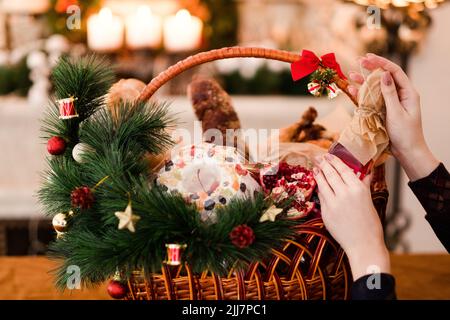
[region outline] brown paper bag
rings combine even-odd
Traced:
[[[362,164],[365,165],[372,159],[375,163],[389,145],[389,138],[385,126],[385,115],[386,113],[384,99],[381,92],[381,85],[380,83],[383,70],[377,69],[370,74],[359,90],[358,99],[358,107],[354,110],[354,115],[350,123],[342,132],[338,141]]]

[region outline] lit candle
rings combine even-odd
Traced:
[[[191,16],[187,10],[183,9],[177,12],[175,16],[171,16],[167,18],[164,24],[164,44],[166,49],[171,52],[190,51],[197,49],[200,46],[202,33],[203,23],[198,17]]]
[[[160,18],[152,13],[149,6],[143,5],[138,8],[135,14],[128,16],[126,23],[126,40],[127,46],[133,49],[146,48],[153,48],[158,47],[161,43],[162,23]]]
[[[88,18],[87,39],[89,48],[96,51],[113,51],[122,47],[123,42],[124,26],[122,20],[118,17],[114,16],[109,8],[102,8],[99,13]]]

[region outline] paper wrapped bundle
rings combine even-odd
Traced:
[[[375,163],[386,150],[389,144],[389,138],[385,126],[385,122],[386,112],[384,99],[381,92],[381,87],[380,83],[383,72],[380,68],[370,74],[359,90],[358,99],[358,107],[354,110],[354,115],[350,123],[342,132],[337,143],[344,147],[362,166],[366,166]]]

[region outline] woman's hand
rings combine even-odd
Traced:
[[[316,166],[313,171],[318,185],[318,193],[321,206],[322,218],[327,229],[346,252],[349,259],[353,275],[355,280],[369,273],[374,273],[370,266],[376,266],[381,273],[390,273],[390,266],[388,250],[385,245],[381,223],[373,204],[370,189],[370,175],[361,182],[356,176],[353,171],[349,168],[338,158],[330,154],[316,158]]]
[[[405,170],[409,178],[413,181],[429,175],[439,164],[439,162],[430,151],[424,137],[422,128],[420,104],[420,98],[418,93],[405,73],[398,65],[382,57],[372,54],[368,54],[360,60],[362,67],[369,70],[380,68],[386,70],[382,77],[381,86],[382,92],[386,105],[386,126],[391,143],[391,150],[394,156],[398,159]],[[354,81],[359,84],[363,84],[364,80],[362,75],[358,73],[352,72],[349,76]],[[357,88],[353,86],[348,89],[352,94],[357,95]]]

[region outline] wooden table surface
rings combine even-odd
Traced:
[[[0,299],[110,299],[106,291],[105,284],[90,290],[74,290],[70,292],[60,293],[53,287],[53,280],[49,271],[55,267],[55,263],[43,257],[0,257]],[[391,255],[392,272],[396,278],[397,284],[397,294],[399,299],[450,299],[450,255]]]

